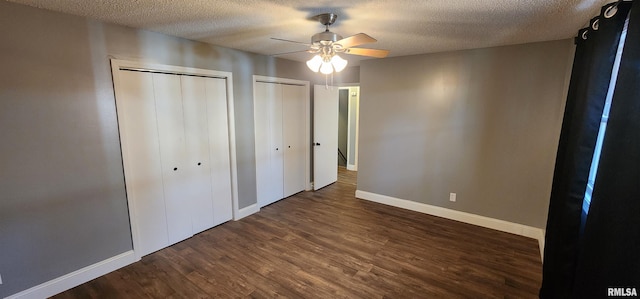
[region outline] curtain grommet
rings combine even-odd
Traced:
[[[614,17],[618,10],[617,3],[613,5],[612,5],[607,8],[603,14],[604,17],[608,19],[609,18]]]
[[[591,25],[591,28],[596,31],[599,29],[599,19],[595,19]]]

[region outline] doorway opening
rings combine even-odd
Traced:
[[[359,95],[360,93],[359,86],[343,86],[339,88],[339,103],[338,132],[338,166],[343,167],[350,171],[357,171],[358,134],[359,102]]]
[[[359,86],[341,86],[339,89],[339,100],[338,105],[339,109],[338,126],[338,181],[355,185],[357,178],[357,162],[358,140],[359,97],[360,93]]]

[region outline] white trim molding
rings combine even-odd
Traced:
[[[256,213],[260,211],[260,208],[257,203],[238,210],[238,213],[234,215],[234,220],[236,221]]]
[[[544,230],[539,228],[524,225],[493,218],[478,215],[459,211],[421,203],[360,190],[356,190],[355,197],[361,199],[427,214],[470,224],[531,238],[538,240],[540,250],[541,258],[544,250]]]
[[[34,299],[47,298],[60,293],[121,268],[138,261],[133,251],[128,251],[123,253],[73,272],[38,285],[26,290],[5,298],[7,299]]]

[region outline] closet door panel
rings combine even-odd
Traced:
[[[135,214],[136,224],[134,228],[138,241],[135,245],[136,252],[141,256],[154,252],[169,245],[166,217],[164,216],[166,212],[162,179],[161,159],[159,149],[158,128],[156,120],[156,113],[154,95],[154,87],[152,74],[132,71],[119,71],[119,77],[117,93],[117,104],[123,152],[123,161],[125,165],[125,174],[127,185],[127,193],[133,206],[132,210]]]
[[[271,104],[269,108],[270,122],[271,122],[270,129],[272,149],[271,161],[272,175],[272,183],[274,187],[273,202],[284,197],[283,187],[284,179],[284,167],[283,165],[284,161],[283,128],[283,119],[282,84],[276,84]]]
[[[282,133],[281,88],[279,84],[259,82],[256,81],[254,93],[254,116],[255,138],[256,160],[256,184],[258,204],[261,208],[282,198],[282,174],[283,169],[281,145]]]
[[[180,76],[154,73],[153,78],[157,118],[163,181],[169,242],[171,244],[184,240],[192,235],[191,210],[185,191],[191,186],[186,176],[185,141],[184,121],[181,95]]]
[[[213,198],[213,225],[218,225],[232,219],[233,208],[232,203],[230,152],[227,108],[227,87],[225,79],[210,78],[203,78],[205,85],[206,112],[208,116],[208,128],[209,152],[211,163],[210,174]]]
[[[283,117],[283,131],[284,163],[283,178],[284,192],[283,197],[288,197],[305,189],[305,158],[306,154],[305,137],[305,113],[306,109],[305,96],[306,89],[302,86],[292,85],[282,85]]]
[[[182,102],[184,114],[185,139],[186,147],[186,157],[184,174],[186,179],[184,194],[191,207],[191,217],[193,229],[193,234],[201,232],[214,226],[214,213],[211,178],[211,166],[209,152],[209,137],[207,116],[206,79],[201,77],[189,76],[181,76]]]
[[[271,147],[270,143],[269,124],[269,116],[266,112],[270,102],[267,97],[271,89],[269,84],[260,82],[254,83],[254,131],[256,175],[256,193],[258,205],[262,207],[269,199],[272,193],[271,188],[270,176],[271,174],[270,154]]]

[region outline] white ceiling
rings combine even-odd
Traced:
[[[391,50],[390,57],[399,56],[562,39],[573,37],[590,19],[598,13],[601,6],[614,0],[353,0],[346,1],[262,0],[24,0],[8,0],[13,2],[91,18],[132,27],[140,28],[245,51],[268,55],[306,49],[303,45],[273,40],[269,37],[280,38],[308,43],[312,34],[325,30],[321,24],[309,18],[315,15],[327,12],[338,14],[338,18],[331,30],[345,37],[362,32],[366,33],[377,39],[378,43],[361,46],[373,48]],[[308,52],[278,56],[287,59],[303,61],[310,59]],[[361,56],[345,55],[351,65],[357,65]]]

